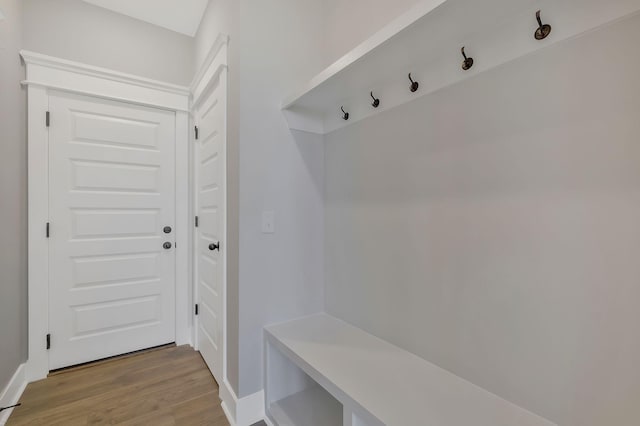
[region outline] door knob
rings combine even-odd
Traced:
[[[216,250],[220,251],[220,244],[218,241],[217,243],[213,243],[209,244],[209,250],[213,251]]]
[[[167,249],[171,249],[172,245],[170,242],[166,242],[163,244],[163,248],[169,250]]]

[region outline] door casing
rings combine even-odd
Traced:
[[[191,282],[192,234],[192,212],[190,194],[189,100],[190,96],[189,88],[161,82],[26,51],[20,51],[26,66],[26,79],[22,84],[27,86],[28,108],[28,262],[28,288],[29,344],[26,377],[28,382],[44,379],[49,372],[49,359],[46,345],[49,332],[49,305],[48,301],[49,279],[49,241],[46,234],[47,224],[49,220],[49,173],[48,130],[46,121],[50,91],[67,92],[164,109],[176,113],[176,154],[176,221],[175,225],[176,259],[176,344],[192,344],[193,308],[193,294]]]

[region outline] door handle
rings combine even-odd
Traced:
[[[216,250],[220,251],[220,244],[218,241],[217,243],[213,243],[209,244],[208,248],[212,251]]]
[[[163,248],[169,250],[167,249],[171,249],[172,245],[170,242],[166,242],[163,244]]]

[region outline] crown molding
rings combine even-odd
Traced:
[[[230,39],[228,35],[223,33],[219,33],[206,56],[203,62],[200,66],[194,77],[190,86],[192,92],[196,90],[198,85],[201,83],[206,73],[209,69],[216,58],[220,50],[228,45]],[[227,59],[225,56],[224,61],[224,65],[227,66]]]
[[[191,96],[192,96],[191,102],[192,108],[199,104],[210,85],[214,84],[222,71],[228,68],[228,50],[229,36],[225,34],[220,33],[214,42],[193,80],[190,87]]]
[[[188,87],[173,84],[99,67],[28,51],[23,50],[19,52],[26,65],[26,79],[22,83],[26,85],[42,86],[53,89],[93,95],[105,98],[120,100],[183,111],[188,111],[188,102],[190,91]]]

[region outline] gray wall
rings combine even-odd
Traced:
[[[322,65],[322,45],[323,23],[318,17],[322,12],[322,3],[315,0],[249,0],[241,2],[240,75],[240,197],[240,397],[262,390],[262,366],[263,328],[266,324],[278,322],[323,310],[324,259],[323,254],[323,184],[324,150],[319,136],[300,133],[292,134],[280,110],[281,101],[292,86],[311,77]],[[261,215],[263,210],[274,210],[276,214],[276,234],[261,234]]]
[[[407,349],[491,391],[565,426],[640,425],[640,344],[637,327],[640,322],[640,220],[640,104],[639,55],[628,55],[640,38],[640,15],[587,35],[549,48],[328,135],[326,145],[326,309],[330,312]]]
[[[190,83],[194,73],[194,47],[193,38],[106,10],[79,0],[23,0],[24,8],[24,48],[36,52],[173,83],[186,85]]]
[[[0,0],[0,9],[7,19],[0,21],[0,222],[3,226],[0,253],[0,394],[17,369],[27,356],[27,253],[26,140],[26,91],[20,87],[20,81],[25,77],[18,52],[22,41],[22,0]]]
[[[323,0],[324,6],[324,45],[327,63],[332,63],[396,18],[421,0]]]

